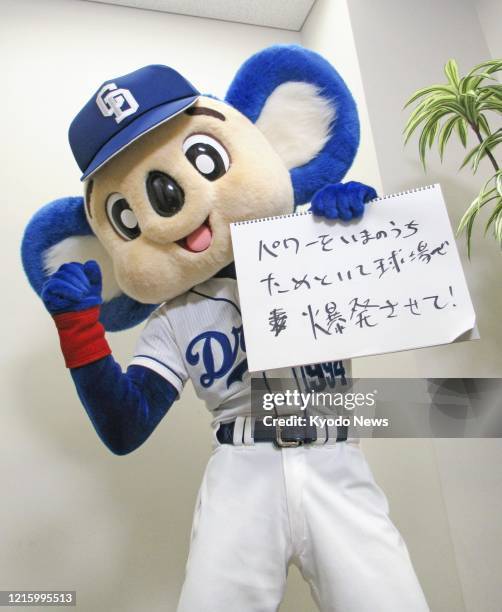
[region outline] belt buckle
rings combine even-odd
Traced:
[[[302,440],[298,440],[286,441],[282,439],[282,429],[283,429],[280,425],[276,424],[275,426],[276,434],[275,442],[276,446],[281,447],[279,448],[297,447],[301,446],[303,442]]]

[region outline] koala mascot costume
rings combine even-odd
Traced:
[[[65,197],[42,208],[28,224],[21,249],[28,278],[55,321],[64,357],[81,400],[99,436],[114,454],[125,455],[140,446],[151,434],[190,380],[214,417],[214,450],[207,466],[195,510],[186,576],[178,612],[271,612],[277,610],[284,591],[289,563],[297,564],[322,612],[421,612],[428,609],[404,543],[388,516],[387,500],[375,483],[356,441],[342,431],[320,431],[308,438],[298,428],[284,429],[279,444],[250,418],[250,383],[229,228],[229,223],[292,212],[295,206],[310,202],[314,214],[347,221],[363,213],[364,203],[376,197],[373,189],[357,182],[339,183],[352,163],[358,146],[359,126],[355,102],[337,71],[319,55],[297,46],[275,46],[254,55],[238,71],[224,101],[198,92],[185,78],[169,67],[154,64],[104,83],[75,118],[69,130],[70,144],[85,181],[85,197]],[[147,319],[130,365],[124,373],[113,357],[104,333],[132,327]],[[303,382],[303,392],[324,378],[345,380],[348,364],[336,362],[288,369],[280,375]]]

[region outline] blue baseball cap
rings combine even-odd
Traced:
[[[201,94],[187,80],[172,68],[161,65],[150,65],[123,76],[105,82],[72,121],[69,130],[69,140],[72,151],[79,167],[83,173],[81,180],[86,179],[113,157],[139,137],[155,127],[173,117],[193,104]]]

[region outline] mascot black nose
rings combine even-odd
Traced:
[[[158,214],[164,217],[169,217],[174,215],[179,212],[184,204],[184,191],[172,177],[160,171],[153,171],[148,174],[146,184],[148,197],[153,208]]]

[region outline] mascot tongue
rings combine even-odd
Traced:
[[[195,230],[185,238],[185,243],[186,247],[189,251],[196,252],[200,252],[206,250],[209,246],[211,242],[212,238],[212,233],[210,228],[205,224],[203,224]]]

